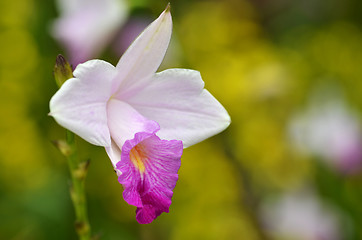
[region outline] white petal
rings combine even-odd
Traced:
[[[140,113],[147,118],[158,122],[161,128],[157,135],[163,139],[173,139],[182,140],[185,148],[199,142],[224,130],[230,123],[230,117],[224,108],[204,87],[204,83],[198,71],[182,69],[169,69],[157,74],[145,85],[143,89],[126,96],[127,102],[135,108]]]
[[[160,65],[164,57],[171,37],[172,27],[172,18],[168,7],[160,16],[145,29],[131,45],[121,58],[116,67],[119,74],[117,78],[120,85],[119,90],[131,88],[133,85],[137,85],[145,78],[151,77],[156,71]]]
[[[159,125],[155,122],[147,119],[136,111],[136,110],[126,103],[113,98],[108,102],[107,108],[108,120],[108,124],[110,131],[111,136],[113,141],[118,145],[119,149],[121,149],[125,141],[134,138],[135,133],[140,132],[146,132],[153,133],[159,130]]]
[[[111,141],[111,145],[110,147],[106,147],[105,149],[112,163],[117,174],[117,175],[121,174],[117,172],[116,165],[121,159],[121,151],[118,146],[114,141]]]
[[[60,125],[72,131],[90,143],[101,146],[110,146],[111,142],[109,130],[107,124],[107,115],[106,110],[107,102],[111,95],[111,89],[112,81],[116,73],[115,67],[108,63],[100,60],[92,60],[82,64],[78,65],[74,72],[75,77],[66,81],[50,101],[50,113]]]

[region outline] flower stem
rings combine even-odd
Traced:
[[[75,211],[76,220],[75,223],[75,228],[80,240],[89,240],[91,235],[90,226],[88,218],[86,197],[85,190],[85,180],[89,163],[89,160],[83,161],[79,161],[77,154],[75,142],[75,134],[67,130],[66,131],[66,141],[68,149],[66,156],[68,161],[69,168],[71,175],[71,179],[70,194]]]
[[[67,158],[71,177],[70,195],[75,211],[76,220],[75,223],[75,228],[80,240],[89,240],[91,236],[91,231],[87,213],[87,206],[85,190],[85,180],[90,160],[82,161],[78,159],[76,146],[75,141],[75,134],[68,130],[66,130],[66,141],[53,141],[54,144],[61,152]],[[57,55],[56,62],[54,68],[54,74],[55,80],[59,88],[61,87],[64,82],[73,77],[73,74],[71,66],[67,60],[61,55]]]

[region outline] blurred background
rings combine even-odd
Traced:
[[[184,151],[178,180],[169,214],[164,213],[150,225],[139,225],[135,219],[135,207],[127,205],[122,198],[122,188],[103,148],[93,146],[77,137],[77,142],[82,159],[91,159],[86,185],[89,204],[89,216],[93,234],[99,234],[102,239],[181,240],[185,239],[304,240],[362,240],[362,117],[362,1],[356,0],[170,0],[174,25],[171,44],[160,70],[177,67],[200,70],[208,90],[225,106],[232,118],[232,123],[226,131]],[[77,239],[74,229],[74,213],[69,194],[69,174],[66,160],[52,144],[52,140],[64,138],[65,132],[48,114],[50,97],[58,90],[52,74],[56,56],[61,53],[75,65],[93,58],[103,59],[115,65],[122,54],[138,33],[163,11],[169,1],[133,0],[64,0],[52,1],[30,0],[0,1],[0,110],[0,239]]]

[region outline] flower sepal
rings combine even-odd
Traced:
[[[53,140],[52,142],[55,147],[66,157],[68,157],[73,153],[73,149],[72,148],[65,140]]]

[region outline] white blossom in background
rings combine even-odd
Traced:
[[[113,38],[119,29],[121,28],[128,16],[128,7],[125,0],[57,0],[57,7],[59,11],[59,18],[54,21],[51,28],[51,35],[64,46],[71,63],[74,67],[80,63],[84,62],[99,55]]]
[[[265,230],[269,234],[277,239],[310,240],[342,240],[340,232],[341,227],[340,224],[341,222],[340,215],[327,205],[321,201],[318,197],[311,192],[307,191],[300,191],[287,194],[277,199],[266,201],[261,208],[260,214]]]
[[[361,168],[362,158],[362,135],[360,123],[356,113],[350,110],[343,100],[337,98],[324,101],[312,101],[309,105],[306,110],[298,113],[291,119],[289,126],[289,135],[293,146],[300,152],[317,157],[328,165],[344,173],[351,173],[356,172]]]

